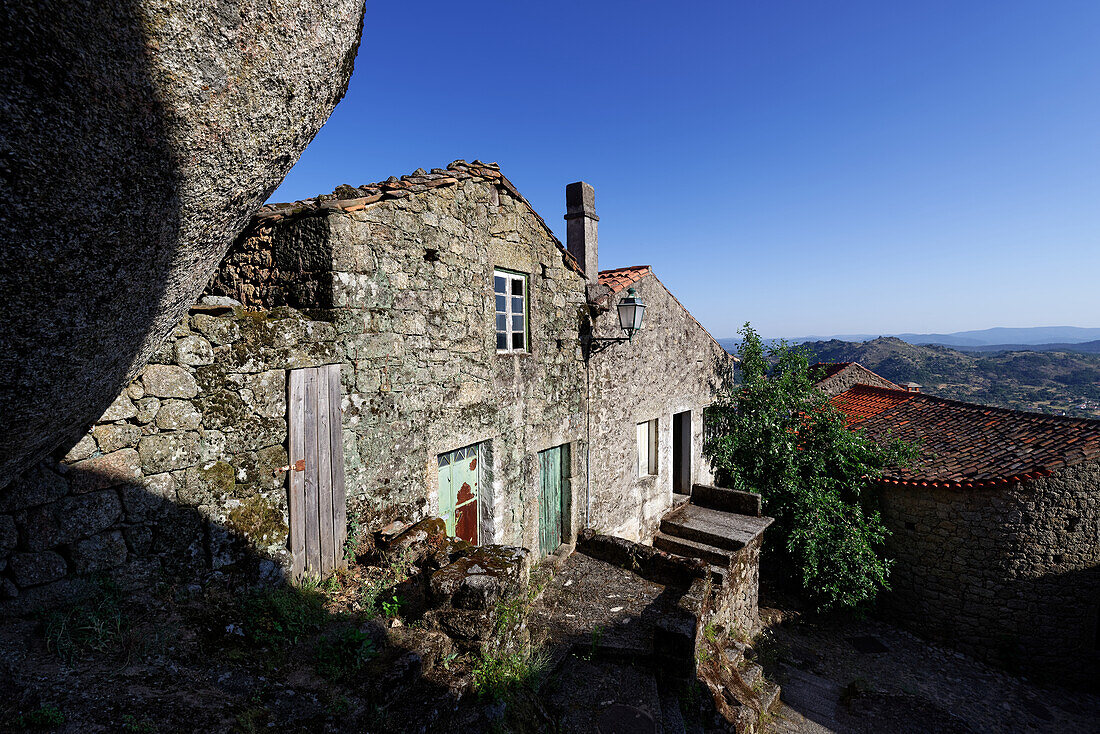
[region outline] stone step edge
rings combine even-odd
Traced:
[[[653,546],[678,555],[703,559],[710,565],[728,566],[736,552],[724,549],[708,544],[682,537],[669,534],[660,530],[653,536]]]
[[[745,543],[736,539],[688,526],[687,524],[680,522],[677,516],[670,517],[665,516],[660,523],[659,530],[667,535],[689,540],[699,543],[734,552],[738,551],[745,547]]]

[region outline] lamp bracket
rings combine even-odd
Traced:
[[[615,337],[611,338],[603,337],[593,337],[589,335],[582,335],[581,340],[586,362],[593,354],[601,352],[613,345],[632,341],[632,335],[627,337]]]

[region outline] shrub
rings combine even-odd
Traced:
[[[480,697],[492,699],[507,699],[521,689],[535,689],[547,670],[549,662],[549,656],[544,647],[524,646],[518,649],[508,651],[498,648],[483,653],[478,659],[472,671],[474,688]]]
[[[321,637],[317,649],[317,672],[324,677],[336,681],[345,680],[360,672],[377,654],[377,650],[371,637],[357,629],[348,627],[327,634]]]
[[[11,727],[16,730],[44,730],[53,728],[63,725],[66,719],[65,715],[55,706],[46,704],[33,711],[18,716],[11,720]]]
[[[880,589],[888,588],[889,560],[884,557],[882,545],[887,535],[879,513],[875,479],[880,478],[885,467],[906,465],[917,456],[916,448],[897,441],[880,444],[849,428],[845,418],[813,384],[821,375],[811,375],[807,353],[784,343],[766,350],[755,331],[745,323],[740,351],[741,383],[724,385],[719,401],[707,411],[704,450],[712,464],[717,482],[731,488],[761,493],[765,512],[776,520],[768,546],[795,576],[803,592],[820,611],[857,607],[873,600]]]
[[[249,640],[258,645],[273,647],[296,643],[305,637],[320,630],[327,617],[323,606],[324,596],[316,589],[295,589],[290,586],[258,592],[249,597],[243,605],[244,619],[244,631]]]
[[[128,627],[127,620],[120,609],[118,589],[112,585],[104,582],[91,597],[50,613],[44,618],[44,634],[47,648],[69,663],[86,653],[113,654],[124,649],[124,635]]]

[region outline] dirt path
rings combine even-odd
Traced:
[[[1022,677],[1016,677],[955,652],[933,645],[911,634],[875,620],[841,623],[789,622],[771,625],[757,646],[768,674],[782,685],[784,707],[773,728],[781,734],[823,734],[830,732],[904,733],[918,732],[991,734],[995,733],[1044,732],[1063,734],[1100,734],[1100,695],[1040,686]]]

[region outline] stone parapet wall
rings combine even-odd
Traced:
[[[1086,683],[1100,679],[1100,522],[1100,465],[1088,464],[1058,471],[1051,476],[999,489],[941,489],[926,487],[887,487],[883,494],[883,518],[890,531],[889,552],[897,561],[891,576],[892,591],[885,598],[886,613],[906,626],[985,660],[1062,682]]]
[[[715,600],[713,606],[713,620],[735,633],[737,637],[752,637],[760,630],[759,602],[759,570],[763,536],[762,534],[747,544],[734,555],[723,585],[715,591]]]
[[[27,472],[0,494],[0,610],[21,611],[49,604],[74,592],[78,577],[105,573],[130,586],[154,582],[163,575],[215,570],[251,560],[267,576],[277,576],[279,566],[289,566],[285,470],[287,462],[286,370],[339,362],[334,326],[310,320],[290,308],[255,313],[243,309],[199,307],[192,310],[86,434],[68,442],[58,455]]]

